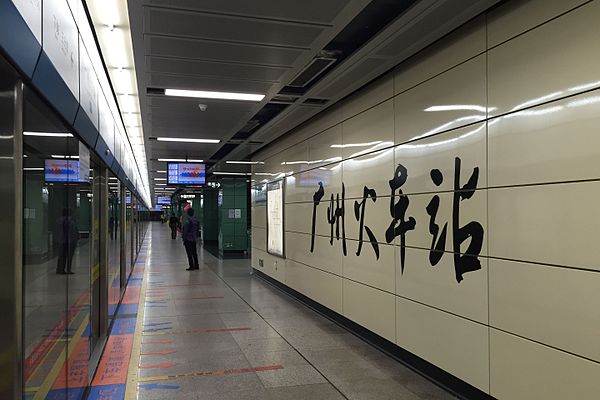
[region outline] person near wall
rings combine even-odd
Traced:
[[[115,218],[111,215],[109,218],[108,225],[110,237],[111,240],[114,240],[115,226]]]
[[[172,239],[176,239],[177,234],[177,230],[179,226],[179,221],[175,214],[171,214],[171,216],[169,219],[169,226],[171,230],[171,235]]]
[[[199,222],[194,216],[194,212],[193,208],[188,208],[187,213],[188,217],[186,221],[183,226],[182,233],[182,237],[188,258],[189,266],[186,270],[199,270],[199,265],[197,251],[196,241],[198,236],[199,226]]]
[[[57,221],[55,231],[56,242],[58,246],[59,254],[57,262],[56,271],[57,274],[73,274],[72,267],[72,262],[79,237],[79,232],[75,222],[70,214],[69,209],[65,208],[62,213],[62,215]]]

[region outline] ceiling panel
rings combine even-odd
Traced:
[[[272,86],[272,82],[232,79],[198,76],[193,76],[182,74],[152,73],[146,73],[147,79],[148,87],[163,88],[188,89],[193,90],[204,90],[225,91],[251,93],[267,93]]]
[[[300,21],[308,21],[318,23],[330,23],[341,11],[348,3],[346,0],[265,0],[258,1],[240,0],[228,0],[224,1],[206,0],[148,0],[145,4],[152,5],[159,5],[171,7],[178,7],[200,11],[207,11],[215,13],[223,13],[252,16],[266,18]]]
[[[149,114],[153,131],[151,136],[192,137],[207,137],[212,138],[217,137],[227,131],[238,122],[232,115],[242,116],[252,112],[254,104],[245,102],[232,102],[213,100],[190,99],[173,97],[149,97]],[[203,112],[198,107],[199,103],[207,104],[207,109]]]
[[[256,66],[247,64],[233,64],[216,62],[193,60],[176,59],[152,57],[146,57],[146,61],[147,71],[152,72],[179,74],[183,74],[195,76],[201,76],[209,78],[232,78],[275,82],[279,81],[285,72],[287,72],[287,68],[275,67]]]
[[[193,39],[147,35],[145,39],[146,51],[146,55],[189,59],[218,60],[225,62],[252,63],[260,65],[285,66],[291,66],[302,53],[303,50],[277,47],[220,42],[215,42],[199,39]]]
[[[255,43],[284,46],[309,48],[314,40],[323,32],[324,27],[265,20],[260,20],[199,13],[195,12],[165,9],[145,8],[145,32],[170,36],[178,36],[192,38],[208,38],[223,41],[231,41],[247,43]]]

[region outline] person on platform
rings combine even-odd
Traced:
[[[112,240],[114,240],[115,226],[115,218],[111,215],[109,218],[108,226],[109,230],[110,238]]]
[[[188,216],[186,221],[183,226],[182,233],[182,237],[188,258],[189,266],[186,270],[198,270],[199,266],[196,242],[198,236],[199,228],[199,222],[194,216],[194,212],[193,208],[188,208],[187,212]]]
[[[179,226],[179,221],[175,214],[171,214],[171,216],[169,219],[169,226],[171,229],[171,235],[172,239],[176,239],[177,234],[177,230]]]
[[[58,246],[59,254],[56,269],[56,273],[61,275],[68,274],[75,274],[72,270],[72,262],[79,237],[79,232],[75,222],[70,214],[69,209],[65,208],[62,212],[62,216],[57,221],[55,231],[56,242]]]

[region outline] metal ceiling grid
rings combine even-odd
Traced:
[[[221,144],[180,144],[147,140],[149,171],[164,170],[167,164],[154,161],[158,158],[193,158],[206,160],[223,146],[274,96],[304,68],[370,1],[366,0],[302,0],[257,0],[250,2],[243,0],[216,1],[212,0],[131,0],[129,4],[135,58],[137,67],[139,92],[146,93],[148,87],[257,93],[266,94],[265,99],[259,103],[176,98],[153,94],[141,95],[142,119],[147,138],[163,136],[175,137],[220,138]],[[258,145],[247,142],[243,147],[251,152]],[[207,111],[201,112],[198,107],[199,102],[207,105]],[[151,172],[150,178],[165,176]]]

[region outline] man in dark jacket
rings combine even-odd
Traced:
[[[196,241],[198,234],[199,228],[199,224],[198,220],[194,216],[194,210],[190,207],[187,212],[188,214],[188,220],[184,223],[182,231],[182,237],[188,258],[189,266],[186,270],[199,270],[199,265],[196,245]]]
[[[56,269],[56,274],[73,274],[72,269],[72,261],[79,237],[79,232],[77,227],[69,212],[69,209],[65,208],[62,213],[62,217],[57,220],[55,231],[55,237],[59,252]]]
[[[171,235],[172,239],[176,239],[177,234],[177,230],[179,226],[179,221],[175,214],[171,214],[171,216],[169,219],[169,226],[171,229]]]

